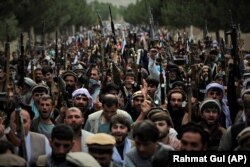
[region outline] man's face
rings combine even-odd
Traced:
[[[175,80],[177,76],[175,75],[177,75],[176,72],[177,71],[171,70],[169,72],[169,79],[171,80]]]
[[[97,69],[92,69],[90,73],[90,79],[93,79],[98,81],[99,80],[99,76],[98,71]]]
[[[160,134],[160,139],[162,139],[166,137],[169,133],[169,130],[170,128],[165,120],[158,120],[160,121],[156,121],[154,122]]]
[[[144,98],[139,96],[140,97],[135,97],[133,100],[133,104],[132,104],[135,109],[139,112],[141,111],[141,106],[144,101]]]
[[[207,81],[208,80],[209,70],[206,68],[202,70],[202,78]]]
[[[53,77],[52,73],[49,72],[45,74],[45,81],[48,83],[52,83],[53,79]]]
[[[48,119],[50,118],[50,114],[51,114],[53,108],[53,104],[51,103],[53,103],[51,99],[46,99],[48,100],[39,100],[39,105],[38,105],[40,117],[43,119]]]
[[[60,140],[55,138],[50,141],[50,143],[52,150],[52,156],[56,161],[60,162],[65,160],[66,158],[66,154],[69,153],[74,144],[74,142],[69,140]]]
[[[138,153],[140,157],[144,158],[148,158],[152,156],[155,152],[156,147],[157,143],[156,145],[157,142],[149,141],[142,141],[137,137],[135,137],[134,142],[135,140],[135,145]]]
[[[35,82],[36,81],[38,83],[42,81],[43,77],[42,71],[41,70],[38,70],[34,71]]]
[[[116,141],[116,145],[117,143],[118,145],[124,143],[124,141],[128,134],[128,129],[125,125],[118,123],[113,125],[112,124],[111,130],[111,134],[115,137]]]
[[[223,93],[221,91],[209,90],[207,93],[207,97],[215,99],[220,100],[223,98]]]
[[[107,153],[104,151],[98,152],[100,151],[94,151],[90,149],[89,152],[89,154],[93,156],[101,166],[102,167],[109,167],[112,160],[112,154],[108,153]]]
[[[104,104],[103,107],[103,116],[107,119],[105,120],[110,121],[111,117],[117,113],[118,106],[114,105],[113,105],[110,107],[108,107],[108,106]]]
[[[156,85],[150,84],[148,86],[148,94],[152,97],[153,97],[157,89]]]
[[[177,110],[182,107],[182,105],[183,99],[182,94],[177,92],[178,93],[172,93],[170,99],[170,105],[172,106],[173,110]]]
[[[131,89],[133,85],[135,82],[135,78],[132,76],[126,76],[125,79],[124,83],[126,88]]]
[[[215,82],[220,83],[218,84],[224,85],[224,81],[222,77],[220,77],[216,79]]]
[[[30,129],[31,121],[29,113],[25,110],[21,110],[21,114],[23,121],[23,126],[25,133],[25,135],[27,135]],[[20,126],[16,124],[17,122],[16,113],[15,111],[11,113],[10,125],[12,130],[15,132],[16,132],[17,128],[17,126]]]
[[[36,104],[38,104],[41,96],[45,95],[47,93],[45,92],[34,92],[32,96],[33,99]]]
[[[76,82],[74,76],[66,76],[65,78],[66,88],[70,89],[75,88],[76,84]]]
[[[82,115],[81,111],[77,110],[70,110],[66,111],[65,121],[64,119],[65,124],[70,125],[74,131],[78,131],[81,130],[83,123],[84,123],[84,119]]]
[[[181,142],[181,146],[180,150],[183,151],[205,151],[205,147],[202,143],[202,142],[201,138],[202,139],[200,134],[196,132],[186,132],[182,135]]]
[[[77,96],[73,98],[73,103],[75,107],[77,107],[83,111],[85,111],[87,108],[88,104],[88,100],[87,96],[83,95],[79,95],[81,96]]]
[[[204,110],[202,114],[202,117],[206,122],[208,125],[214,125],[217,121],[219,118],[219,112],[217,108],[208,108],[204,109]]]

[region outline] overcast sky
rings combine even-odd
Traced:
[[[122,6],[126,6],[131,3],[135,3],[137,1],[135,0],[97,0],[95,1],[102,2],[108,2],[114,4],[112,5]],[[87,2],[91,2],[96,0],[87,0]]]

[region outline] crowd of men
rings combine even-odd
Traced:
[[[96,30],[62,39],[56,39],[42,50],[37,50],[28,46],[23,53],[15,51],[11,53],[11,60],[2,59],[0,70],[1,107],[0,124],[0,166],[56,166],[61,167],[65,166],[122,167],[152,167],[168,165],[169,151],[231,151],[250,151],[250,81],[248,77],[250,56],[239,47],[237,55],[241,57],[243,76],[230,76],[236,68],[231,68],[234,62],[234,55],[224,49],[221,42],[202,39],[196,42],[179,35],[176,39],[163,31],[159,31],[159,39],[151,39],[146,32],[138,34],[123,30],[119,30],[116,36],[104,35]],[[235,99],[237,108],[230,108],[231,101],[228,96],[235,92]],[[234,78],[234,90],[228,89],[229,82]],[[24,68],[24,75],[20,73],[20,63]],[[10,70],[6,70],[6,64],[9,64]]]

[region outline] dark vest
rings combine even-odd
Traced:
[[[233,150],[239,145],[237,139],[236,139],[238,134],[245,128],[246,128],[246,126],[245,121],[244,123],[240,123],[235,125],[232,125],[231,129],[232,145],[231,150]]]

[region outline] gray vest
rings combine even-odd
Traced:
[[[42,135],[37,133],[29,132],[30,133],[31,153],[30,166],[34,166],[35,165],[37,160],[40,155],[46,154],[45,147],[45,136]]]

